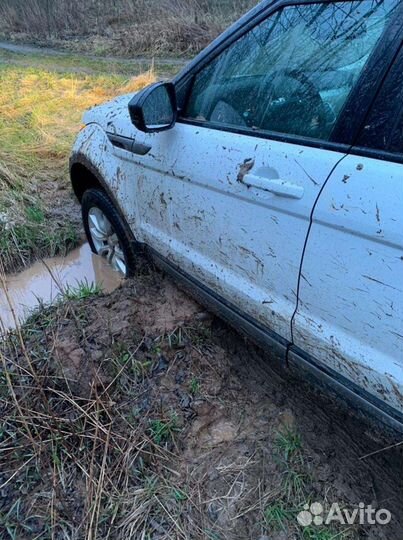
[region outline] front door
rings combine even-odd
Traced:
[[[291,320],[296,308],[298,281],[302,256],[309,228],[312,209],[331,172],[347,153],[347,146],[331,144],[332,134],[347,101],[381,36],[394,2],[384,2],[375,7],[372,0],[358,2],[298,4],[278,9],[232,44],[196,73],[179,121],[173,130],[144,137],[153,149],[142,160],[144,172],[138,182],[140,227],[143,240],[184,271],[207,285],[218,295],[289,342],[291,338]]]

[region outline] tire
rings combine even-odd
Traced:
[[[105,192],[98,189],[89,189],[84,194],[82,200],[82,216],[85,232],[91,249],[94,253],[107,258],[109,263],[126,278],[132,277],[135,269],[136,255],[134,247],[134,243],[131,239],[131,234],[127,225],[122,218],[112,202]]]

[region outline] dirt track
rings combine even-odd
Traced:
[[[28,55],[38,55],[60,57],[71,55],[71,52],[49,47],[42,47],[34,45],[12,43],[0,41],[0,49],[15,53],[18,53]],[[105,62],[117,62],[120,64],[145,63],[149,64],[151,59],[150,57],[142,56],[138,56],[128,59],[111,56],[99,56],[87,54],[86,55],[80,54],[80,58],[86,58],[90,60],[101,60]],[[162,67],[166,65],[182,67],[187,63],[187,60],[173,57],[155,57],[155,64]]]

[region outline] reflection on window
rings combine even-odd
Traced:
[[[308,4],[283,8],[257,26],[231,46],[196,76],[187,107],[185,117],[215,125],[222,125],[318,138],[328,140],[346,102],[384,30],[391,14],[398,4],[398,0],[364,0],[360,2],[340,2],[329,4]]]
[[[393,135],[391,147],[391,151],[394,152],[398,153],[403,154],[403,113],[402,115],[399,124]]]

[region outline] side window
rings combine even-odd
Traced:
[[[402,110],[401,116],[396,129],[395,130],[392,137],[391,146],[390,150],[396,153],[403,154],[403,112]]]
[[[403,154],[403,47],[402,47],[395,60],[383,84],[369,113],[362,130],[356,143],[357,147],[389,153],[389,152]]]
[[[333,129],[349,96],[385,29],[389,19],[399,0],[363,0],[359,2],[342,2],[303,4],[282,8],[247,33],[222,53],[196,75],[183,117],[210,125],[265,131],[329,140]]]

